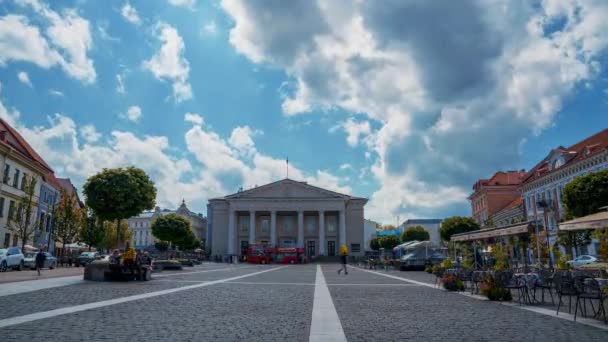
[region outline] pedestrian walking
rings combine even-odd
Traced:
[[[35,260],[36,268],[38,276],[41,276],[41,270],[44,266],[44,264],[46,260],[46,255],[43,249],[41,247],[36,255]]]
[[[338,271],[338,275],[339,273],[340,275],[343,270],[346,276],[348,273],[346,264],[347,264],[348,249],[346,245],[342,245],[340,248],[340,253],[341,267]]]

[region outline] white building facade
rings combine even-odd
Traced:
[[[151,225],[156,218],[169,214],[177,214],[189,220],[191,225],[191,228],[196,237],[202,242],[206,242],[206,219],[202,214],[193,212],[189,210],[184,201],[177,210],[161,209],[157,206],[154,211],[144,212],[134,217],[128,219],[128,226],[132,235],[132,245],[136,248],[152,248],[157,241],[153,236],[151,230]]]
[[[364,209],[367,199],[342,194],[310,185],[304,182],[285,179],[279,181],[223,197],[209,200],[207,212],[208,218],[207,240],[213,255],[244,255],[249,244],[266,243],[278,247],[303,247],[307,256],[336,256],[339,252],[339,246],[347,245],[350,255],[364,255]]]
[[[27,239],[26,244],[33,244],[40,232],[37,222],[38,216],[38,205],[41,185],[43,181],[43,175],[54,172],[16,130],[5,121],[0,118],[0,169],[3,173],[0,182],[0,248],[16,246],[21,247],[22,240],[15,232],[11,232],[7,226],[9,213],[18,209],[19,199],[25,195],[25,186],[33,177],[36,181],[36,185],[33,198],[33,204],[31,222],[31,227],[36,233]]]
[[[564,186],[577,177],[602,170],[608,169],[608,129],[601,132],[582,141],[568,148],[559,147],[550,152],[548,156],[531,170],[525,178],[522,187],[522,194],[527,220],[539,222],[548,233],[550,245],[556,242],[558,222],[562,221],[565,213],[562,198]],[[586,254],[597,254],[596,247],[598,241],[594,241],[588,248]]]
[[[364,223],[364,251],[368,252],[372,252],[373,251],[370,246],[370,240],[376,236],[376,232],[377,228],[381,225],[379,223],[365,218]]]

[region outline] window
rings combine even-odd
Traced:
[[[308,242],[307,240],[307,245],[306,254],[309,256],[315,256],[315,241],[313,240],[309,240]]]
[[[312,216],[307,216],[306,219],[306,225],[305,223],[306,229],[306,233],[309,235],[313,235],[315,232],[315,221],[316,217]]]
[[[326,219],[327,232],[330,233],[335,233],[336,231],[337,222],[337,217],[335,216],[328,216]]]
[[[18,243],[18,235],[13,235],[13,246],[16,246]]]
[[[289,216],[285,216],[283,222],[283,232],[286,234],[292,234],[294,225],[293,224],[293,217]]]
[[[42,231],[45,225],[45,213],[41,213],[40,215],[39,224],[39,230]]]
[[[328,256],[335,256],[336,249],[335,246],[335,241],[327,241],[327,250]]]
[[[563,158],[560,158],[556,159],[553,163],[553,169],[556,169],[564,165],[564,160]]]
[[[261,232],[264,233],[269,233],[270,229],[270,223],[268,218],[267,217],[263,217],[261,223]]]
[[[10,200],[9,205],[9,212],[8,210],[9,219],[13,217],[14,213],[15,206],[15,202],[12,200]]]
[[[18,187],[18,183],[20,174],[20,170],[16,169],[15,170],[15,171],[13,179],[13,187],[17,188]]]
[[[10,233],[5,233],[4,240],[4,242],[3,247],[6,248],[9,246],[10,240]]]
[[[46,232],[49,232],[50,230],[50,226],[52,219],[50,215],[47,215],[46,222]]]
[[[4,217],[4,207],[5,199],[4,197],[0,197],[0,217]]]
[[[10,179],[10,165],[6,164],[3,177],[3,182],[4,184],[8,184]]]
[[[27,181],[27,174],[25,173],[23,173],[23,177],[22,177],[20,189],[24,191],[25,191],[25,189]]]
[[[249,230],[249,216],[239,216],[239,231],[242,233],[247,233]]]
[[[354,253],[359,253],[360,251],[360,244],[356,243],[358,244],[351,244],[351,252]]]

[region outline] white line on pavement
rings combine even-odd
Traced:
[[[313,342],[320,341],[346,341],[346,339],[341,323],[335,308],[320,265],[317,265],[313,306],[311,323],[309,341]]]
[[[84,282],[82,274],[78,276],[74,276],[50,278],[15,282],[0,284],[0,297],[5,296],[29,292],[75,284]]]
[[[417,284],[393,284],[363,283],[329,283],[331,284],[327,284],[327,286],[397,286],[401,287],[408,286],[421,286]]]
[[[493,302],[497,304],[532,312],[544,315],[590,326],[608,331],[608,327],[597,320],[579,317],[574,322],[574,315],[566,313],[560,313],[560,315],[556,315],[556,310],[532,306],[520,305],[515,303],[505,302]],[[444,290],[434,285],[409,279],[407,278],[389,275],[374,271],[353,267],[356,269],[366,272],[394,279],[397,279],[405,282],[409,282],[444,291]],[[479,300],[488,300],[485,297],[471,294],[467,292],[454,292],[454,293]]]
[[[247,282],[229,281],[231,282],[226,282],[226,284],[239,284],[260,285],[306,285],[313,286],[316,284],[314,283],[304,283],[284,282]]]
[[[152,292],[136,295],[124,297],[103,301],[68,307],[10,318],[0,320],[0,328],[3,328],[29,322],[58,316],[77,312],[99,308],[122,303],[148,298],[155,297],[188,290],[212,285],[240,279],[278,270],[288,266],[282,266],[238,276],[187,286],[171,289]]]
[[[222,268],[206,270],[199,271],[181,272],[175,272],[164,274],[158,274],[158,275],[153,273],[153,279],[156,278],[164,277],[177,276],[184,276],[194,274],[205,273],[210,272],[221,271],[230,270],[247,269],[252,267],[229,267],[227,268]]]

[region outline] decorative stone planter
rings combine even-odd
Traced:
[[[105,281],[105,273],[110,271],[109,265],[109,261],[99,260],[95,260],[85,266],[84,276],[84,280],[97,281]]]

